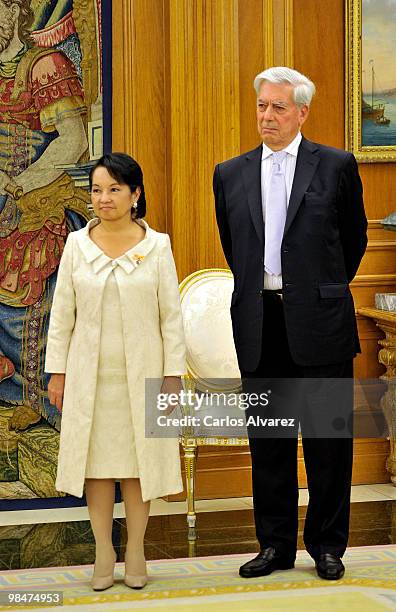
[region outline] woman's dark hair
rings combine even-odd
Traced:
[[[136,188],[139,187],[141,191],[137,204],[137,209],[132,209],[134,218],[143,218],[146,213],[146,203],[144,186],[143,181],[143,175],[140,165],[131,157],[124,153],[115,152],[103,155],[91,169],[89,175],[89,188],[92,189],[92,179],[94,171],[99,167],[103,167],[107,169],[108,173],[119,183],[128,185],[132,192],[136,191]]]

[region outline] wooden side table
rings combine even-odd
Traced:
[[[396,312],[385,311],[370,307],[360,307],[357,310],[360,315],[365,316],[374,320],[376,324],[385,334],[385,338],[379,340],[378,344],[382,347],[378,354],[378,361],[386,367],[386,371],[380,378],[387,383],[387,391],[381,400],[381,406],[388,424],[390,440],[390,454],[386,463],[386,469],[390,474],[393,485],[396,486]]]

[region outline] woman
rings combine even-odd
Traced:
[[[51,374],[48,390],[50,401],[63,413],[56,485],[58,490],[82,497],[84,481],[89,514],[96,544],[96,557],[92,585],[94,590],[103,590],[112,586],[116,555],[111,540],[115,479],[120,480],[125,505],[128,540],[125,557],[125,583],[132,588],[142,588],[147,580],[144,552],[144,535],[148,519],[150,499],[179,492],[182,488],[178,439],[155,439],[145,437],[145,381],[150,378],[162,381],[161,393],[178,393],[181,388],[180,376],[185,373],[185,348],[176,271],[168,237],[151,229],[142,219],[146,210],[142,171],[137,163],[126,154],[112,153],[102,157],[91,171],[90,184],[92,203],[97,218],[90,220],[86,227],[69,235],[61,261],[50,321],[45,370]]]

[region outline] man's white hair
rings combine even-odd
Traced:
[[[272,67],[258,74],[255,78],[253,84],[257,94],[258,94],[263,81],[267,81],[271,83],[284,83],[291,84],[294,88],[294,101],[299,106],[305,105],[309,106],[316,89],[314,83],[307,77],[295,70],[287,67],[279,66],[281,67]]]

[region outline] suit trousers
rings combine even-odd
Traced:
[[[252,476],[254,511],[257,538],[262,549],[271,545],[283,556],[294,559],[297,547],[298,521],[298,489],[297,466],[298,421],[300,425],[309,494],[309,502],[305,519],[304,540],[307,551],[316,560],[322,553],[331,553],[340,557],[344,554],[348,540],[353,450],[352,422],[353,404],[353,360],[340,363],[308,367],[296,365],[290,354],[281,297],[274,292],[265,291],[263,296],[264,304],[264,321],[261,360],[255,372],[241,372],[244,392],[260,391],[274,384],[282,389],[290,387],[290,397],[295,399],[295,393],[302,381],[310,382],[314,379],[333,380],[343,379],[342,402],[339,393],[332,404],[331,397],[323,398],[327,413],[342,403],[346,412],[350,435],[317,436],[309,426],[311,417],[319,411],[302,409],[304,400],[285,402],[289,406],[287,417],[294,416],[296,426],[288,435],[258,436],[248,427],[249,440],[252,462]],[[270,416],[277,412],[276,406]],[[289,387],[294,379],[296,384]]]

